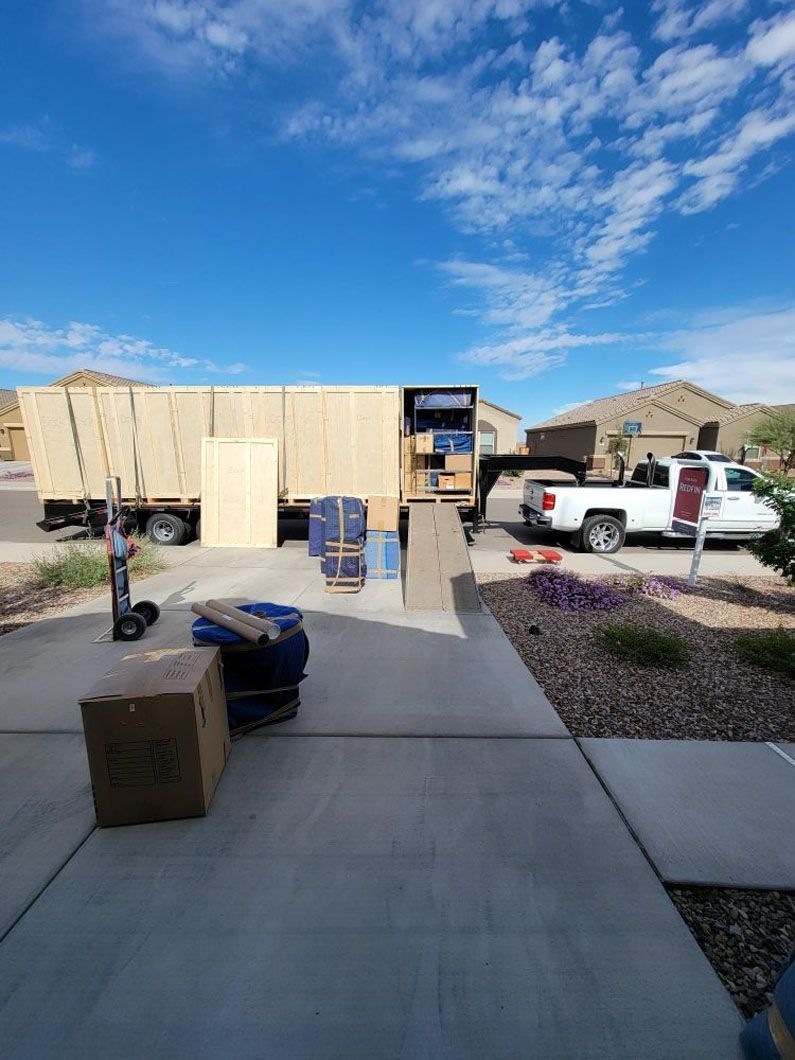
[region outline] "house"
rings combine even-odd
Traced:
[[[678,380],[594,400],[570,409],[527,429],[526,438],[531,455],[542,456],[558,455],[585,461],[591,470],[608,472],[611,468],[616,444],[624,444],[627,463],[631,464],[652,451],[657,459],[695,448],[717,451],[755,467],[776,467],[780,463],[777,454],[744,444],[752,428],[762,418],[775,410],[792,406],[772,406],[756,403],[738,405],[685,380]]]
[[[519,426],[522,419],[521,415],[510,411],[481,397],[479,401],[478,436],[478,451],[483,454],[498,453],[514,453],[519,443]]]
[[[0,390],[0,460],[11,461],[23,461],[31,459],[16,393],[14,390]],[[54,382],[50,385],[70,388],[112,386],[128,386],[138,387],[154,385],[122,377],[86,369],[81,369]]]

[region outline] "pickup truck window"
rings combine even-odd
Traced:
[[[754,479],[756,477],[752,471],[736,468],[726,468],[725,472],[728,491],[737,492],[752,492]]]
[[[655,468],[652,482],[652,486],[669,487],[669,474],[668,467],[657,465]],[[638,484],[645,486],[647,482],[647,477],[648,465],[644,462],[637,465],[633,472],[631,479],[631,483]]]

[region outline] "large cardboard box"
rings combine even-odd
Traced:
[[[439,472],[438,479],[438,488],[441,490],[456,490],[455,477],[455,473],[449,473]]]
[[[206,815],[229,753],[230,743],[219,648],[182,648],[152,651],[126,656],[80,699],[97,822],[106,826]]]
[[[473,459],[472,454],[449,454],[444,456],[444,465],[446,471],[461,472],[471,472]]]
[[[472,476],[471,472],[456,471],[454,474],[455,484],[455,488],[458,490],[465,489],[471,491],[472,485]]]
[[[432,454],[434,451],[434,438],[432,432],[415,434],[415,450],[417,454]]]
[[[367,531],[397,531],[399,520],[399,510],[400,506],[398,497],[380,496],[369,496],[367,504]]]

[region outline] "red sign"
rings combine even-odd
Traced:
[[[681,523],[690,524],[694,530],[699,521],[701,506],[702,496],[706,488],[709,474],[708,469],[703,467],[682,467],[680,472],[676,490],[673,512],[673,519]]]

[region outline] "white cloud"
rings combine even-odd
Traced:
[[[85,368],[149,382],[160,383],[172,381],[187,370],[235,375],[247,371],[247,366],[240,362],[225,367],[209,360],[186,357],[165,347],[159,347],[147,340],[124,334],[113,335],[92,324],[72,322],[61,328],[51,328],[36,319],[0,318],[0,366],[15,373],[47,376],[49,381]]]
[[[505,268],[503,259],[440,265],[450,287],[469,296],[459,312],[475,315],[493,331],[492,340],[473,347],[466,356],[525,375],[560,362],[566,349],[605,338],[580,332],[571,315],[585,306],[595,310],[628,296],[622,285],[623,269],[649,246],[666,214],[704,211],[775,170],[783,140],[795,130],[794,85],[787,66],[795,51],[795,15],[784,10],[762,20],[747,0],[654,0],[650,24],[628,30],[619,10],[598,21],[593,4],[572,0],[376,0],[367,5],[342,0],[87,0],[97,22],[170,77],[232,79],[258,66],[281,75],[280,105],[263,98],[262,108],[285,139],[334,143],[374,164],[414,174],[417,198],[437,203],[465,234],[477,233],[498,247],[508,234],[517,250],[533,247],[532,269]]]
[[[48,151],[52,146],[49,131],[41,126],[37,125],[23,125],[9,127],[0,131],[0,143],[16,146],[35,151]]]
[[[675,362],[652,368],[650,373],[665,380],[685,378],[738,403],[755,401],[779,404],[795,401],[795,306],[769,311],[735,310],[707,315],[694,322],[693,326],[668,333],[660,339],[659,346],[676,357]]]
[[[93,167],[96,162],[96,154],[92,149],[80,147],[79,145],[73,143],[67,161],[72,168],[79,169],[88,169]]]
[[[795,58],[795,11],[791,11],[766,21],[758,20],[751,26],[751,37],[747,46],[747,54],[754,63],[765,66],[772,66],[780,62],[792,62]]]

